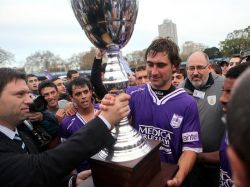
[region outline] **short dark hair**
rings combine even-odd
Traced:
[[[55,77],[50,80],[53,82],[57,80],[61,80],[60,79],[59,77]]]
[[[181,61],[181,59],[179,55],[179,49],[177,45],[171,40],[166,38],[160,38],[153,40],[153,41],[147,49],[145,55],[145,62],[149,54],[151,54],[153,56],[160,52],[165,52],[168,56],[169,59],[171,63],[172,64],[177,68],[179,65]]]
[[[249,67],[250,63],[250,62],[245,62],[247,63],[243,63],[237,66],[235,66],[229,69],[226,74],[225,77],[231,79],[237,79],[242,73],[244,71]]]
[[[33,74],[27,74],[26,77],[25,81],[26,80],[27,83],[28,79],[28,78],[32,77],[36,77],[38,80],[38,76],[37,76]]]
[[[213,70],[214,70],[216,74],[222,75],[222,71],[221,66],[215,63],[212,63],[211,66]]]
[[[51,87],[55,88],[58,93],[58,91],[57,86],[50,80],[47,80],[43,81],[39,84],[38,89],[39,95],[43,95],[41,94],[42,90],[43,89],[47,87]]]
[[[74,74],[78,73],[78,71],[74,70],[68,70],[67,74],[67,78],[70,79],[71,79],[73,73]]]
[[[146,70],[146,65],[141,65],[137,67],[136,66],[135,72],[142,71]]]
[[[250,161],[250,151],[249,147],[250,141],[250,112],[249,108],[250,98],[249,94],[250,90],[250,86],[249,82],[250,76],[250,69],[248,68],[239,78],[237,81],[236,85],[232,94],[232,97],[229,103],[228,107],[227,122],[228,132],[228,136],[230,144],[236,152],[240,159],[244,161],[248,166],[249,169]]]
[[[79,77],[69,82],[66,87],[68,92],[71,97],[73,93],[73,87],[76,86],[82,86],[80,87],[88,86],[89,90],[93,90],[92,85],[89,79],[83,77]]]
[[[10,68],[0,68],[0,95],[1,95],[4,89],[7,84],[13,81],[19,80],[20,79],[25,81],[26,79],[24,78],[26,78],[25,74]]]
[[[219,62],[219,65],[222,66],[225,64],[228,66],[230,64],[228,62],[224,60],[224,61]]]
[[[184,80],[187,76],[186,69],[180,68],[181,69],[176,69],[176,71],[174,73],[182,74],[184,78]]]
[[[233,58],[240,58],[240,62],[243,58],[240,54],[233,54],[230,59],[231,60]]]
[[[47,80],[47,77],[45,76],[38,76],[38,80],[41,81]]]

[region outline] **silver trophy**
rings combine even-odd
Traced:
[[[138,10],[138,0],[71,0],[71,4],[75,15],[82,28],[91,42],[98,48],[102,49],[106,49],[108,58],[103,82],[108,91],[115,91],[126,90],[128,83],[128,75],[130,71],[128,64],[122,57],[120,49],[125,46],[131,37],[133,32]],[[104,149],[99,152],[99,157],[105,160],[116,162],[123,162],[133,160],[146,155],[151,149],[146,140],[135,130],[130,125],[127,117],[126,116],[111,132],[116,141],[113,147],[108,149]]]

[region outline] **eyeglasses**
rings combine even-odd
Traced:
[[[194,72],[196,68],[197,71],[201,71],[205,70],[208,66],[210,64],[208,64],[205,66],[200,65],[196,66],[188,66],[186,69],[189,71]]]

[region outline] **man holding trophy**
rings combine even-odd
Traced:
[[[132,125],[142,134],[144,138],[163,141],[160,150],[161,161],[169,163],[178,164],[179,169],[173,179],[167,181],[168,186],[181,186],[183,183],[187,175],[191,170],[196,159],[196,153],[202,151],[202,148],[200,138],[200,126],[197,106],[193,98],[186,93],[183,89],[177,89],[171,84],[173,71],[179,66],[180,60],[177,45],[171,40],[159,38],[153,41],[146,51],[145,57],[146,63],[146,67],[150,83],[139,86],[129,87],[127,91],[131,96],[130,105],[132,121]]]
[[[150,82],[150,83],[144,85],[128,87],[127,92],[131,95],[130,104],[132,125],[147,139],[153,139],[162,141],[162,144],[160,148],[161,160],[163,162],[178,164],[179,169],[173,179],[165,182],[170,186],[183,186],[181,185],[193,186],[187,182],[189,181],[184,182],[186,177],[191,170],[196,159],[196,153],[201,152],[202,148],[200,138],[200,127],[197,106],[194,100],[182,89],[176,89],[171,84],[172,73],[179,64],[178,49],[175,43],[170,40],[161,38],[153,41],[147,50],[145,56],[147,63],[147,70]],[[107,95],[102,102],[101,108],[105,110],[106,106],[111,105],[112,95]]]
[[[178,67],[180,60],[178,52],[178,48],[175,43],[167,39],[157,39],[147,48],[145,59],[147,63],[147,72],[149,77],[150,83],[141,86],[129,87],[127,91],[131,96],[130,104],[132,121],[132,125],[147,139],[152,139],[161,141],[160,153],[161,161],[169,163],[178,164],[179,169],[173,179],[166,181],[168,186],[180,186],[184,183],[185,178],[192,168],[196,158],[196,153],[202,151],[200,136],[200,129],[199,118],[196,103],[183,89],[175,89],[171,84],[173,71]],[[71,4],[76,17],[81,26],[90,40],[96,47],[107,51],[108,59],[103,82],[108,91],[119,90],[126,90],[128,82],[126,68],[126,63],[122,57],[120,50],[129,40],[132,34],[138,10],[138,0],[94,0],[90,1],[86,0],[71,0]],[[129,134],[122,129],[129,129],[128,120],[123,119],[113,133],[117,141],[112,150],[107,150],[101,151],[99,155],[102,159],[114,162],[124,162],[142,157],[150,151],[150,147],[140,137],[136,142],[132,138],[122,139],[125,135],[119,135],[120,133]],[[113,102],[112,95],[107,95],[102,102],[102,109],[105,110],[109,105],[112,106]],[[130,142],[135,142],[135,148]],[[131,133],[135,133],[131,129]],[[108,155],[111,151],[112,155]]]

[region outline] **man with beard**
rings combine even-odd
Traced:
[[[192,186],[200,186],[204,187],[209,186],[209,187],[218,186],[219,176],[219,164],[210,159],[211,157],[210,153],[218,150],[222,139],[225,127],[221,120],[222,114],[223,116],[222,106],[219,100],[222,93],[222,88],[224,80],[223,77],[213,73],[211,73],[211,65],[208,57],[204,52],[198,51],[191,54],[187,61],[187,77],[183,83],[181,83],[179,87],[183,87],[188,93],[194,97],[197,103],[200,118],[201,132],[201,137],[203,148],[203,153],[199,153],[197,161],[195,166],[192,172],[191,171],[190,179]]]
[[[71,99],[74,104],[76,109],[77,109],[76,114],[72,116],[65,116],[60,125],[60,135],[63,140],[67,139],[68,138],[77,131],[81,128],[85,126],[85,124],[94,118],[97,111],[97,110],[92,101],[92,86],[90,82],[90,81],[85,78],[80,78],[80,77],[74,80],[73,80],[67,85],[67,89]],[[89,165],[86,161],[78,168],[76,169],[79,171],[89,169]]]
[[[127,91],[131,96],[130,104],[131,112],[132,124],[145,138],[150,139],[161,140],[162,144],[160,148],[160,157],[163,162],[178,164],[179,169],[173,179],[166,181],[168,186],[178,186],[185,185],[185,181],[186,177],[192,168],[195,162],[197,153],[201,152],[202,148],[200,138],[200,127],[197,106],[193,98],[186,93],[184,89],[181,88],[177,89],[172,85],[172,76],[178,67],[181,60],[178,51],[178,46],[172,41],[168,39],[160,38],[153,41],[147,49],[145,54],[146,68],[147,74],[150,82],[145,84],[129,87]]]
[[[142,134],[144,138],[157,140],[162,142],[160,149],[160,157],[162,162],[178,164],[179,168],[174,177],[166,182],[169,187],[183,186],[187,185],[186,177],[191,170],[195,162],[198,153],[202,151],[202,147],[200,137],[200,125],[197,106],[194,99],[186,93],[183,88],[175,88],[172,84],[172,76],[181,61],[178,51],[178,46],[171,40],[163,38],[158,38],[153,41],[147,49],[145,55],[147,74],[150,82],[142,85],[127,87],[127,93],[131,94],[130,105],[131,113],[130,113],[132,125]],[[115,97],[109,94],[102,99],[101,109],[105,110],[106,105],[112,105],[111,97]]]

